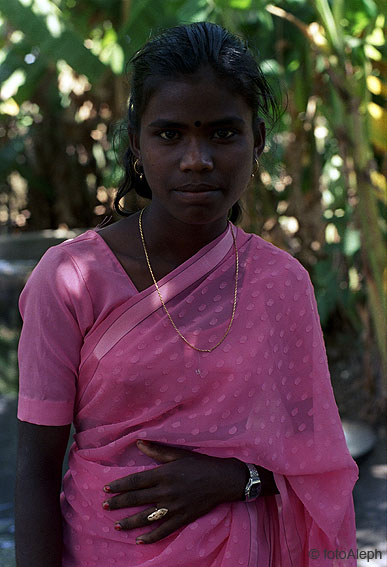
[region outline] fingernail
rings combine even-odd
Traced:
[[[122,527],[120,523],[116,523],[114,527],[114,529],[118,531],[122,530]]]
[[[110,493],[111,491],[111,487],[109,485],[105,485],[103,489],[104,491],[105,492]]]
[[[102,505],[103,509],[108,510],[109,508],[109,502],[105,501]]]
[[[140,539],[136,539],[136,544],[144,544],[145,542],[144,541]]]

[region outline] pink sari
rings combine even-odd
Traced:
[[[352,498],[357,469],[348,452],[330,383],[324,346],[313,291],[306,271],[289,255],[256,236],[235,228],[241,265],[236,316],[229,335],[213,353],[199,353],[184,344],[168,321],[154,287],[138,292],[125,274],[130,293],[100,316],[91,315],[92,308],[82,298],[85,284],[93,303],[95,280],[86,258],[95,248],[100,270],[104,270],[104,256],[120,271],[117,261],[99,235],[91,232],[59,247],[71,261],[61,281],[61,290],[67,277],[66,317],[77,321],[83,340],[79,344],[78,369],[67,353],[55,354],[65,367],[76,373],[75,384],[68,379],[65,396],[58,385],[37,395],[28,354],[24,354],[27,335],[21,341],[21,385],[19,419],[56,426],[73,420],[76,430],[62,496],[65,550],[62,567],[141,567],[182,565],[192,567],[284,567],[355,566],[355,559],[331,559],[333,550],[347,553],[356,546]],[[273,471],[280,494],[250,503],[227,503],[154,545],[135,546],[135,538],[147,528],[126,532],[116,532],[114,522],[137,511],[132,509],[109,512],[102,509],[103,487],[108,481],[158,466],[136,448],[136,439],[148,439],[220,457],[233,457],[262,466]],[[191,343],[206,349],[222,338],[231,316],[235,262],[230,229],[160,281],[160,290],[177,325]],[[38,275],[22,295],[21,311],[25,314],[38,282]]]

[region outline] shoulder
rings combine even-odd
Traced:
[[[101,254],[104,244],[101,238],[95,230],[89,230],[75,238],[67,240],[56,246],[50,248],[46,254],[51,261],[58,261],[68,257],[76,264],[80,266],[91,262]]]
[[[88,261],[91,251],[90,242],[93,242],[95,236],[91,230],[71,240],[49,248],[42,257],[33,271],[27,283],[27,289],[34,285],[44,288],[51,287],[55,287],[59,288],[62,285],[67,285],[73,289],[79,279],[82,279],[82,274],[84,266]]]
[[[22,308],[28,296],[29,301],[33,297],[42,301],[54,298],[58,301],[82,301],[90,297],[89,282],[94,280],[97,272],[101,270],[98,262],[105,245],[95,232],[90,230],[79,236],[48,249],[31,274],[21,295],[20,302]]]
[[[245,255],[246,265],[257,274],[259,274],[276,279],[287,278],[294,282],[310,281],[308,272],[299,261],[286,251],[265,240],[256,234],[246,233],[239,228],[238,231],[244,235],[245,241],[241,248]]]
[[[57,281],[64,283],[67,281],[71,284],[74,284],[76,279],[80,279],[86,282],[95,278],[96,274],[105,272],[105,268],[109,271],[117,269],[111,252],[102,238],[93,230],[89,230],[75,238],[68,240],[58,245],[49,248],[43,256],[34,270],[31,277],[36,277],[36,276],[53,278],[54,274]]]

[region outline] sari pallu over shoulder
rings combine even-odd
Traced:
[[[236,317],[228,337],[213,353],[198,353],[183,344],[157,303],[147,300],[155,297],[152,290],[144,290],[136,300],[144,299],[144,308],[134,326],[130,323],[133,304],[129,302],[116,314],[117,326],[113,328],[107,318],[102,334],[92,331],[79,378],[87,385],[77,407],[77,448],[72,453],[63,503],[69,526],[82,525],[82,485],[92,486],[88,502],[101,516],[97,530],[109,529],[114,517],[100,510],[100,488],[106,481],[157,465],[137,451],[135,442],[139,438],[180,446],[218,457],[234,457],[260,465],[273,471],[280,495],[250,503],[225,504],[169,539],[135,552],[141,554],[133,565],[150,566],[157,558],[175,558],[185,553],[185,565],[234,567],[241,560],[246,567],[287,567],[352,566],[354,562],[324,560],[323,549],[346,549],[355,545],[351,491],[357,475],[355,466],[348,453],[330,385],[325,353],[312,288],[305,270],[290,256],[258,238],[237,230],[241,270]],[[204,348],[222,336],[228,322],[232,304],[231,284],[235,267],[231,243],[203,274],[194,261],[207,254],[211,247],[192,258],[182,270],[170,274],[171,295],[166,298],[168,284],[162,292],[173,318],[192,341]],[[106,535],[111,545],[134,544],[134,535]],[[309,549],[320,549],[320,560],[309,556]],[[194,542],[189,551],[185,542]]]
[[[142,321],[161,308],[159,296],[155,288],[151,286],[135,295],[108,315],[103,322],[99,322],[97,326],[93,327],[85,337],[81,353],[79,372],[91,378],[98,366],[99,362],[120,339],[130,332]],[[233,242],[230,226],[225,233],[210,243],[189,259],[158,282],[160,292],[166,304],[173,297],[215,268],[231,250]],[[88,382],[79,382],[77,401],[80,402]],[[242,238],[240,237],[237,245],[240,246]]]

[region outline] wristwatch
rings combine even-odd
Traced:
[[[245,463],[249,470],[249,478],[245,488],[245,501],[250,502],[256,499],[260,495],[261,489],[261,480],[258,472],[255,466],[249,463]]]

